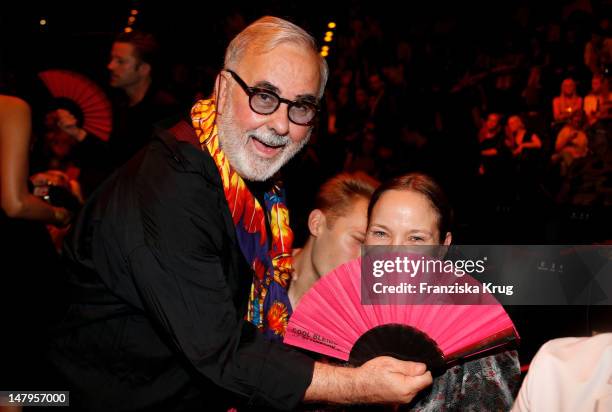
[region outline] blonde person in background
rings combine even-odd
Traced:
[[[553,99],[553,117],[555,122],[559,123],[567,121],[571,117],[572,113],[582,109],[582,98],[576,93],[576,84],[574,80],[570,78],[567,78],[562,82],[560,95]]]
[[[609,88],[609,80],[599,73],[593,76],[591,83],[591,92],[584,98],[584,110],[587,120],[587,126],[592,126],[601,119],[609,119],[612,115],[612,93]]]
[[[507,131],[508,137],[512,142],[512,153],[514,157],[520,157],[530,150],[535,150],[543,148],[540,138],[534,133],[527,130],[521,117],[517,115],[514,115],[509,117],[507,124]]]
[[[558,163],[560,167],[560,172],[561,176],[566,176],[572,164],[575,160],[586,156],[588,152],[588,138],[582,127],[582,120],[583,116],[581,111],[576,111],[572,116],[570,120],[561,130],[556,138],[555,147],[555,151],[551,158],[553,163]]]
[[[380,182],[362,172],[337,174],[323,184],[316,195],[315,208],[309,215],[308,222],[309,236],[303,248],[294,250],[294,270],[291,283],[289,287],[289,296],[291,304],[294,309],[303,295],[320,278],[338,266],[348,261],[359,257],[362,245],[364,241],[367,224],[367,210],[369,199]]]

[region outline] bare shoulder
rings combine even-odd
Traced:
[[[17,97],[5,95],[0,95],[0,118],[5,119],[10,119],[17,115],[26,116],[30,114],[30,107],[27,102]]]

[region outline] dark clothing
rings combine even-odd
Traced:
[[[75,145],[70,157],[73,162],[80,170],[78,178],[82,193],[86,200],[112,171],[112,166],[110,162],[110,154],[108,144],[97,137],[87,135],[83,142]]]
[[[479,144],[481,152],[490,149],[496,149],[497,154],[487,156],[481,155],[481,161],[486,175],[492,178],[494,182],[497,181],[497,184],[501,184],[500,180],[508,178],[512,167],[512,154],[505,141],[505,134],[501,131],[491,137],[480,142]]]
[[[123,91],[117,91],[116,95],[112,96],[113,110],[113,127],[108,142],[104,142],[96,136],[88,133],[83,141],[76,146],[74,156],[75,162],[82,170],[81,179],[85,187],[84,190],[86,197],[108,176],[132,157],[152,139],[154,124],[167,118],[177,115],[180,109],[175,99],[169,94],[151,85],[140,103],[130,107],[128,99]]]
[[[65,172],[71,177],[76,178],[79,184],[84,198],[88,198],[91,194],[112,171],[108,143],[95,136],[88,134],[82,142],[75,143],[72,147],[69,154],[63,158],[58,158],[51,150],[45,142],[44,138],[35,139],[35,145],[29,156],[30,175],[51,170],[59,170]],[[78,168],[78,172],[76,175],[70,171],[74,168]]]
[[[0,258],[2,265],[0,272],[0,320],[3,330],[0,340],[0,389],[5,390],[34,390],[45,387],[43,373],[41,366],[45,348],[44,342],[47,336],[47,326],[64,308],[57,307],[59,290],[57,280],[61,274],[58,256],[44,223],[30,220],[10,218],[0,208],[0,233],[1,239]]]
[[[523,150],[515,159],[516,167],[519,178],[523,178],[530,180],[535,178],[539,168],[542,164],[542,152],[541,148],[528,148]],[[531,143],[535,134],[528,130],[526,130],[523,138],[522,143]]]
[[[65,245],[71,303],[51,346],[50,359],[70,385],[71,401],[87,410],[222,410],[243,404],[289,409],[297,405],[311,381],[314,366],[311,359],[283,345],[266,341],[256,327],[244,319],[253,273],[241,253],[217,168],[209,154],[187,142],[179,142],[166,130],[158,130],[153,141],[105,182],[84,207]]]
[[[500,353],[467,361],[448,369],[443,375],[435,377],[432,386],[420,392],[411,405],[402,410],[409,410],[413,412],[468,411],[509,411],[512,406],[520,385],[520,366],[518,354],[515,350]]]
[[[508,149],[505,145],[505,137],[503,132],[501,130],[493,136],[485,139],[480,142],[480,150],[493,149],[497,149],[499,153],[499,149]]]
[[[152,137],[154,124],[168,117],[176,115],[179,109],[176,100],[170,95],[152,85],[147,92],[143,100],[133,106],[129,106],[129,102],[124,94],[113,99],[113,129],[109,141],[109,148],[115,168],[121,166],[149,142]]]

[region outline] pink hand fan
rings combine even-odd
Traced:
[[[385,355],[405,360],[425,362],[432,371],[441,371],[457,362],[506,345],[519,339],[518,333],[502,305],[409,305],[405,304],[365,305],[361,304],[361,258],[340,266],[322,278],[304,295],[289,321],[284,339],[284,343],[336,358],[358,366],[375,357]]]
[[[38,74],[38,75],[54,98],[65,98],[74,102],[81,109],[83,116],[83,129],[89,132],[105,141],[108,141],[112,128],[112,109],[111,104],[103,90],[94,82],[81,74],[65,70],[52,69],[44,71]]]

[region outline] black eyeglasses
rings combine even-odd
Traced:
[[[316,104],[303,100],[293,101],[282,98],[272,91],[264,88],[250,87],[234,72],[226,69],[241,87],[249,97],[249,104],[251,109],[256,113],[263,115],[269,115],[275,112],[279,107],[282,102],[288,104],[288,117],[290,121],[296,124],[304,126],[311,126],[314,122],[317,115],[320,109]]]

